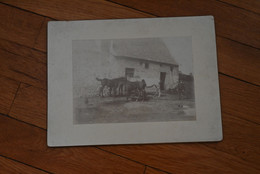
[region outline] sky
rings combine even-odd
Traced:
[[[189,37],[177,37],[167,38],[163,38],[163,40],[168,48],[171,54],[179,65],[179,69],[182,73],[187,74],[193,73],[193,67],[192,48],[192,40],[191,36]]]

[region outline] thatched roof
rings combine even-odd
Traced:
[[[173,65],[178,65],[169,51],[162,39],[156,38],[148,38],[142,39],[137,38],[139,39],[116,39],[112,41],[112,53],[115,57],[122,58],[129,58],[145,60],[159,63],[163,63]]]

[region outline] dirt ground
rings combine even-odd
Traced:
[[[195,112],[195,105],[194,100],[188,99],[183,100],[179,100],[177,96],[172,95],[168,94],[164,94],[159,98],[150,96],[148,100],[144,101],[140,101],[130,100],[126,101],[126,97],[103,97],[96,96],[83,99],[76,99],[82,103],[74,107],[74,124],[82,124],[105,123],[118,123],[141,122],[154,122],[175,121],[194,120],[196,119]]]

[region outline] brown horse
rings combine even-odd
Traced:
[[[111,84],[110,79],[104,78],[102,79],[96,78],[96,80],[101,82],[101,86],[99,91],[99,95],[102,97],[104,97],[104,88],[107,87],[109,88],[110,96],[111,94],[112,86],[112,82]]]
[[[120,77],[118,78],[112,79],[115,85],[115,92],[118,91],[118,95],[121,96],[119,95],[123,95],[123,90],[125,85],[127,81],[126,77]]]
[[[126,81],[127,81],[125,77],[120,77],[118,78],[110,79],[104,78],[102,79],[96,78],[96,80],[101,82],[101,94],[102,98],[104,96],[103,93],[104,88],[106,85],[109,89],[110,96],[112,95],[112,91],[115,97],[117,94],[117,89],[119,93],[119,95],[122,95],[123,93],[123,86],[125,85]]]
[[[126,89],[126,100],[128,100],[128,99],[131,95],[133,93],[137,94],[137,98],[136,101],[138,101],[140,97],[142,97],[142,101],[146,100],[145,99],[146,93],[145,91],[146,83],[144,79],[141,81],[137,81],[133,82],[127,81],[125,85]]]

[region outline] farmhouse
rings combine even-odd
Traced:
[[[125,76],[128,80],[132,81],[144,79],[148,86],[154,84],[158,85],[160,81],[160,89],[165,90],[174,88],[178,83],[179,72],[178,69],[178,65],[169,51],[162,39],[156,38],[149,38],[147,39],[121,39],[111,41],[110,54],[110,59],[114,59],[114,61],[117,67],[114,76]]]
[[[93,96],[97,95],[97,89],[100,85],[100,82],[95,79],[98,78],[107,78],[109,79],[121,77],[127,77],[128,80],[133,81],[145,79],[147,86],[154,85],[159,85],[159,81],[161,90],[173,89],[178,84],[179,76],[178,65],[169,51],[163,40],[158,38],[149,38],[141,39],[121,39],[89,40],[81,40],[73,41],[73,47],[72,51],[73,61],[73,87],[74,91],[73,96],[77,98],[85,96]]]

